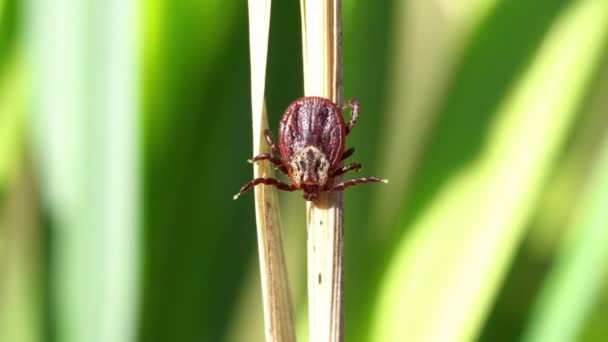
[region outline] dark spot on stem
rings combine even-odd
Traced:
[[[322,276],[320,272],[318,275],[318,284],[320,285],[322,282]]]

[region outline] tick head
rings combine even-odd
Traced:
[[[293,183],[304,191],[306,199],[306,194],[318,194],[318,192],[325,188],[329,179],[329,172],[330,164],[327,158],[323,152],[314,146],[307,146],[297,153],[292,159],[290,163],[291,168],[290,173]]]
[[[310,201],[315,201],[319,194],[319,188],[316,186],[309,186],[305,185],[302,187],[303,191],[303,196],[305,200]]]

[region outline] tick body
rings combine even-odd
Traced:
[[[333,184],[333,178],[349,171],[357,171],[361,168],[361,164],[355,163],[341,166],[341,161],[353,155],[354,149],[344,150],[346,137],[355,125],[359,114],[359,102],[355,99],[351,99],[345,104],[344,109],[351,108],[352,112],[350,121],[345,125],[342,109],[330,100],[320,97],[305,97],[292,102],[286,110],[280,122],[279,137],[279,146],[276,145],[270,131],[265,130],[265,136],[273,152],[280,154],[281,159],[271,154],[261,154],[253,158],[251,162],[266,160],[270,161],[291,180],[291,185],[272,178],[258,178],[251,181],[241,188],[235,199],[252,187],[259,184],[273,185],[282,190],[289,191],[302,190],[304,198],[313,202],[321,192],[333,192],[340,191],[350,186],[358,184],[386,181],[376,177],[364,177]]]

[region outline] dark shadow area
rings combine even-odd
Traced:
[[[529,247],[524,243],[516,252],[517,257],[515,258],[498,297],[493,307],[488,316],[488,320],[482,330],[478,341],[520,341],[525,325],[529,318],[528,314],[537,296],[547,272],[551,265],[550,260],[539,260],[532,258],[529,254]]]
[[[42,317],[41,336],[43,341],[54,342],[58,340],[57,329],[58,319],[56,314],[59,310],[53,302],[53,295],[57,293],[57,289],[55,288],[52,276],[58,273],[54,264],[54,260],[52,252],[56,248],[51,217],[51,213],[47,210],[45,210],[39,193],[38,193],[36,206],[40,209],[39,225],[40,229],[40,261],[41,269],[40,271],[41,293],[40,297],[42,301],[41,306]]]

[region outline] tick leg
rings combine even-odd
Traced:
[[[287,168],[283,162],[278,158],[268,153],[263,153],[256,156],[252,159],[247,161],[253,163],[259,161],[266,160],[270,161],[272,163],[281,171],[285,174],[287,174]]]
[[[280,154],[280,152],[277,145],[276,145],[273,137],[272,134],[269,129],[265,129],[264,134],[267,141],[271,148],[271,149]]]
[[[351,148],[347,150],[342,154],[341,160],[344,160],[348,158],[354,154],[355,150],[355,148]]]
[[[358,171],[361,169],[362,165],[359,163],[351,163],[353,164],[346,165],[339,168],[335,170],[333,174],[334,176],[338,176],[350,171]]]
[[[359,184],[370,183],[381,182],[388,183],[388,181],[387,180],[376,177],[361,177],[363,178],[358,178],[345,181],[335,185],[326,191],[331,192],[335,192],[344,190],[345,188]]]
[[[348,135],[355,125],[357,120],[358,120],[359,114],[359,102],[356,98],[352,98],[347,101],[347,103],[343,106],[343,110],[345,110],[350,107],[352,111],[350,120],[346,127],[346,134]]]
[[[280,190],[288,191],[290,192],[298,189],[295,186],[287,184],[276,179],[272,178],[256,178],[247,183],[242,187],[238,193],[234,195],[233,199],[237,199],[241,195],[251,188],[259,184],[271,185],[274,186]]]

